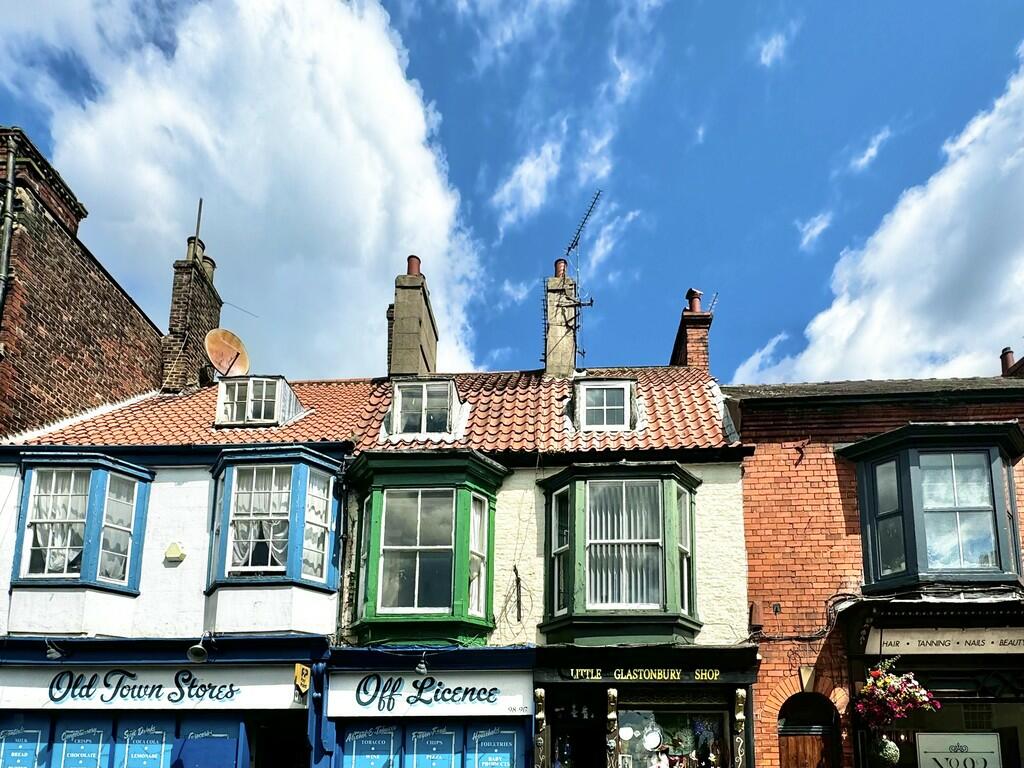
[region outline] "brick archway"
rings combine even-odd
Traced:
[[[762,720],[770,722],[776,721],[783,704],[793,695],[804,692],[796,675],[791,675],[777,685],[767,697],[760,709],[760,713]],[[832,701],[840,717],[841,721],[845,725],[850,697],[846,688],[836,684],[831,677],[824,675],[816,675],[813,691],[823,695]]]

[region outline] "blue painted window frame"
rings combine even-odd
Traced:
[[[328,592],[336,592],[339,584],[341,548],[339,541],[339,531],[343,530],[344,522],[339,516],[341,509],[338,476],[341,464],[328,456],[301,446],[290,447],[226,449],[211,470],[217,487],[210,541],[211,555],[207,595],[220,587],[292,585]],[[228,536],[236,470],[240,467],[260,466],[291,466],[291,495],[289,507],[289,534],[286,572],[278,575],[241,575],[228,573]],[[327,543],[327,571],[323,582],[302,575],[302,556],[309,474],[312,469],[328,474],[332,480],[332,488]]]
[[[23,477],[13,566],[12,587],[80,588],[85,587],[137,596],[139,591],[149,498],[154,472],[150,469],[96,453],[61,453],[57,454],[31,453],[22,456]],[[81,574],[74,576],[26,576],[23,562],[34,475],[40,469],[90,470],[90,475]],[[112,473],[137,481],[135,513],[131,536],[127,583],[123,584],[98,578],[99,555],[109,479]]]

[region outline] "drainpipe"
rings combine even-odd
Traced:
[[[14,216],[13,211],[15,183],[14,179],[15,169],[15,136],[8,134],[7,140],[6,176],[4,183],[5,188],[2,221],[2,234],[0,234],[0,322],[2,322],[10,274],[10,257]]]

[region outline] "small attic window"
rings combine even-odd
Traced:
[[[285,423],[300,413],[302,408],[294,392],[283,377],[231,377],[220,380],[215,424],[227,426],[248,425],[273,426]]]
[[[452,409],[453,395],[451,381],[418,383],[397,383],[395,389],[393,415],[394,423],[393,432],[397,434],[444,434],[452,431]]]
[[[630,381],[596,381],[580,383],[579,414],[581,428],[585,431],[616,431],[629,429],[632,410]]]

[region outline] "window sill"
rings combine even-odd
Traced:
[[[329,583],[319,582],[306,579],[283,576],[233,576],[217,579],[210,583],[204,594],[208,596],[221,588],[258,588],[290,586],[298,587],[326,593],[337,593],[337,586]]]
[[[658,611],[623,611],[592,611],[563,614],[556,617],[547,616],[538,629],[545,634],[547,643],[570,642],[585,645],[631,642],[670,642],[675,641],[692,642],[704,624],[698,620],[682,613]]]
[[[495,626],[493,619],[467,615],[459,616],[451,614],[380,614],[359,619],[351,626],[362,642],[390,642],[397,643],[450,642],[454,641],[464,644],[485,644],[488,636]]]
[[[12,580],[11,589],[45,589],[49,590],[60,589],[85,589],[106,592],[133,597],[137,597],[140,593],[138,589],[123,585],[90,579],[29,578],[19,577]]]
[[[1024,578],[1012,572],[972,571],[955,571],[908,573],[891,576],[873,582],[862,584],[861,591],[865,594],[880,594],[917,587],[924,587],[930,585],[987,585],[1024,586]]]

